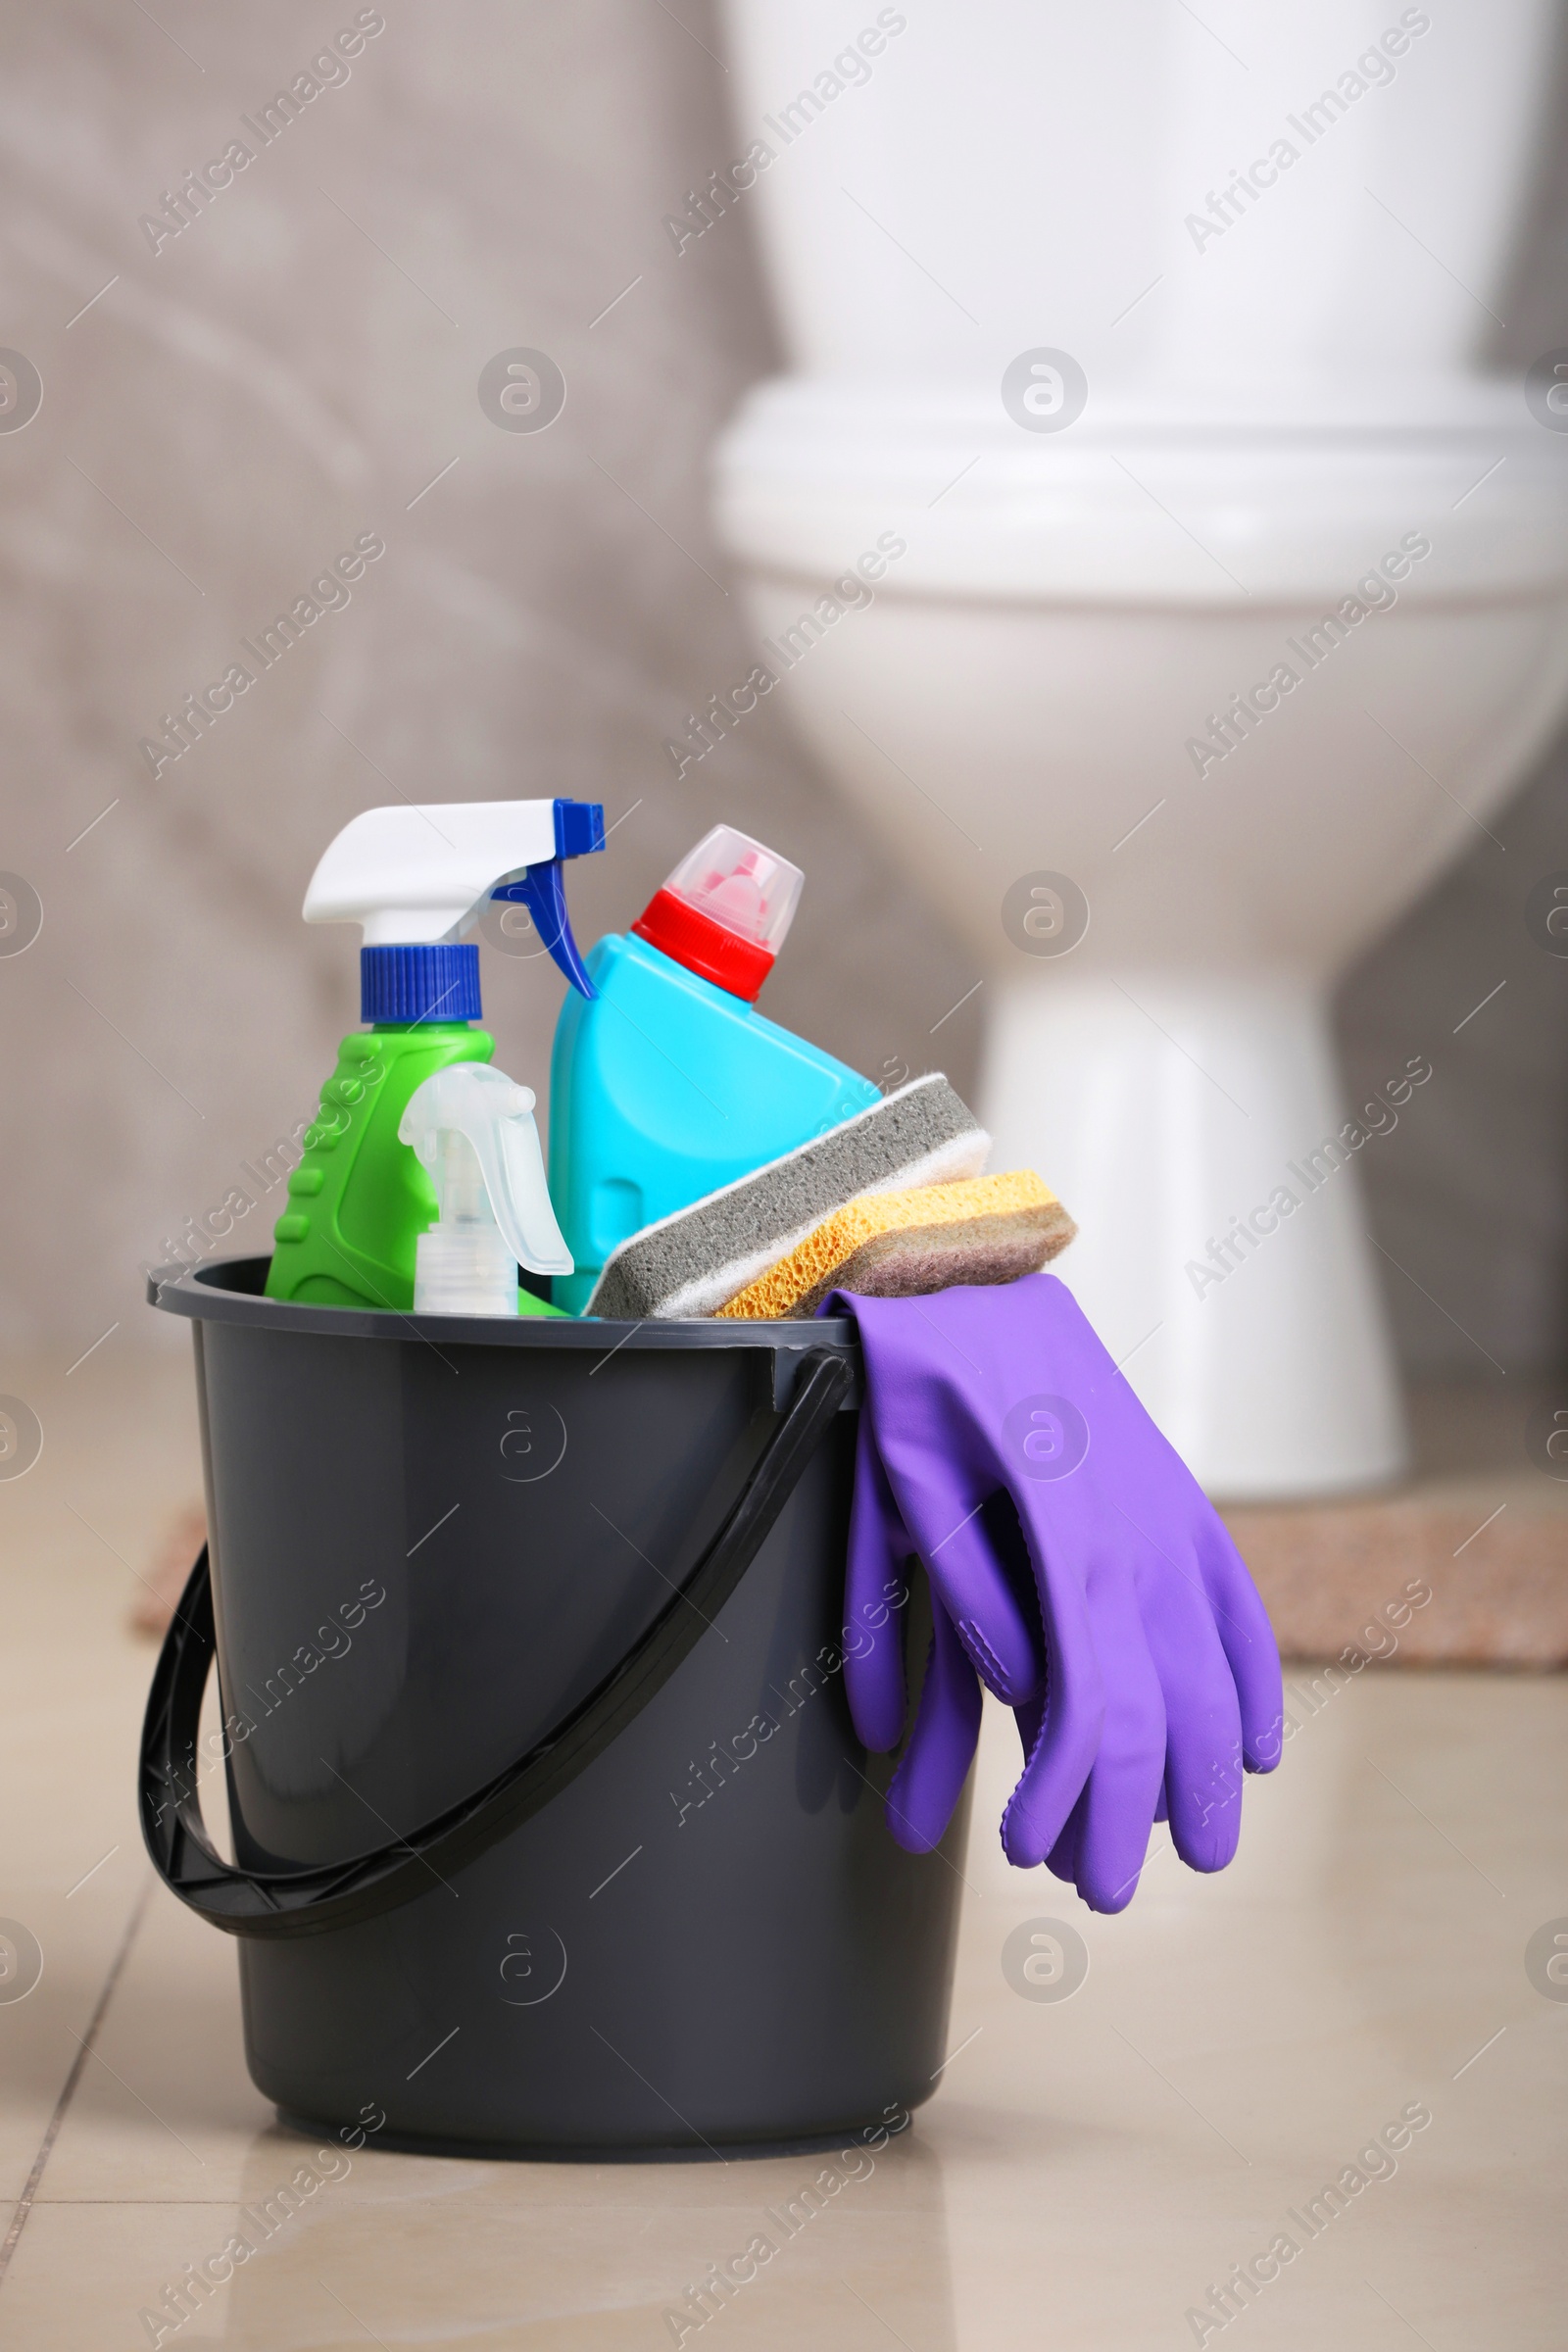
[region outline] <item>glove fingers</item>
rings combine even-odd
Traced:
[[[1045,1631],[1048,1682],[1039,1732],[1002,1822],[1003,1846],[1009,1860],[1019,1867],[1035,1867],[1054,1848],[1089,1775],[1101,1738],[1106,1701],[1085,1593],[1071,1573],[1055,1567],[1034,1495],[1019,1496]]]
[[[1045,1858],[1045,1865],[1054,1875],[1067,1884],[1077,1886],[1079,1839],[1085,1808],[1087,1785],[1069,1812],[1059,1835]],[[1045,1699],[1043,1695],[1013,1710],[1026,1761],[1033,1751],[1040,1738],[1045,1716]]]
[[[1240,1834],[1242,1760],[1241,1721],[1235,1685],[1202,1595],[1183,1584],[1162,1593],[1162,1606],[1151,1613],[1146,1629],[1151,1654],[1164,1696],[1167,1721],[1165,1789],[1173,1844],[1183,1861],[1198,1871],[1211,1872],[1224,1868],[1234,1856]]]
[[[1055,1844],[1046,1858],[1046,1867],[1059,1880],[1076,1887],[1078,1884],[1083,1830],[1087,1810],[1090,1784],[1086,1783]]]
[[[1002,1476],[988,1477],[983,1468],[969,1481],[954,1476],[946,1463],[925,1463],[917,1477],[896,1453],[888,1468],[893,1498],[975,1672],[1004,1703],[1016,1706],[1040,1689],[1043,1659],[1039,1627],[1029,1619],[999,1557],[986,1523],[987,1490],[1002,1486]]]
[[[977,1743],[982,1708],[981,1689],[939,1599],[933,1594],[932,1644],[916,1719],[907,1749],[887,1791],[886,1817],[892,1836],[906,1851],[926,1852],[938,1843],[958,1801]]]
[[[1275,1769],[1283,1751],[1283,1689],[1278,1647],[1268,1616],[1244,1560],[1224,1524],[1211,1509],[1198,1534],[1198,1562],[1214,1608],[1216,1630],[1232,1673],[1240,1707],[1244,1763],[1249,1771],[1265,1772]]]
[[[1105,1715],[1099,1747],[1075,1819],[1081,1817],[1074,1877],[1080,1895],[1096,1912],[1114,1913],[1125,1908],[1135,1891],[1147,1852],[1166,1772],[1168,1734],[1165,1703],[1142,1624],[1134,1581],[1122,1564],[1098,1569],[1089,1584],[1095,1635],[1105,1688]]]
[[[904,1603],[907,1596],[906,1559],[912,1548],[904,1530],[875,1446],[868,1413],[860,1415],[847,1558],[844,1636],[846,1694],[856,1732],[866,1748],[882,1753],[896,1746],[903,1735],[906,1708]]]

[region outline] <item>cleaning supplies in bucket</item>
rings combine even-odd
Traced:
[[[940,1074],[890,1095],[752,1009],[800,891],[799,871],[748,837],[716,827],[638,920],[580,963],[564,916],[560,861],[604,845],[601,811],[563,802],[371,810],[337,838],[310,885],[307,919],[361,921],[367,1036],[347,1039],[291,1189],[263,1300],[245,1264],[152,1288],[153,1302],[198,1321],[211,1530],[160,1659],[143,1736],[142,1833],[166,1885],[242,1941],[247,2049],[255,2080],[290,2119],[328,2129],[372,2086],[404,2144],[546,2156],[753,2149],[850,2128],[929,2095],[942,2071],[968,1775],[986,1688],[1016,1711],[1026,1762],[1002,1827],[1010,1861],[1048,1864],[1103,1911],[1127,1901],[1158,1818],[1195,1868],[1220,1869],[1235,1849],[1243,1769],[1271,1769],[1283,1731],[1278,1661],[1262,1606],[1215,1515],[1059,1284],[1032,1268],[1071,1237],[1071,1219],[1032,1170],[982,1175],[990,1139]],[[552,1204],[527,1090],[490,1066],[468,929],[488,897],[522,893],[572,987],[556,1035]],[[388,1604],[375,1660],[225,1722],[232,1862],[207,1837],[194,1773],[203,1686],[217,1652],[226,1700],[267,1690],[283,1640],[373,1569]],[[519,1321],[518,1264],[633,1322],[612,1344],[559,1313]],[[348,1303],[490,1319],[453,1332],[318,1310]],[[521,1993],[538,1933],[560,1950],[550,1991]],[[910,1728],[904,1670],[929,1620],[930,1654]],[[367,1805],[390,1840],[366,1848]]]
[[[909,1851],[925,1851],[941,1838],[964,1786],[979,1730],[982,1684],[1016,1711],[1026,1765],[1001,1824],[1004,1852],[1020,1868],[1045,1862],[1097,1911],[1120,1911],[1135,1890],[1154,1821],[1167,1819],[1177,1854],[1200,1872],[1223,1869],[1237,1850],[1244,1771],[1270,1772],[1283,1752],[1283,1698],[1278,1651],[1262,1602],[1224,1525],[1058,1280],[1039,1274],[999,1289],[953,1288],[915,1301],[833,1292],[818,1312],[856,1318],[865,1373],[846,1591],[846,1623],[866,1629],[845,1656],[846,1690],[858,1732],[872,1751],[898,1746],[906,1720],[904,1657],[896,1613],[876,1632],[865,1608],[905,1592],[915,1555],[929,1575],[935,1631],[916,1721],[886,1799],[889,1829]]]
[[[519,1308],[516,1265],[542,1275],[569,1274],[573,1266],[553,1212],[533,1115],[534,1094],[485,1063],[456,1063],[423,1080],[405,1107],[398,1133],[428,1173],[439,1203],[440,1221],[416,1239],[414,1307],[416,1313],[515,1315]],[[558,1311],[529,1299],[531,1311]]]
[[[299,1302],[410,1310],[414,1303],[416,1241],[440,1215],[436,1195],[422,1161],[398,1139],[403,1114],[416,1090],[450,1065],[489,1062],[495,1041],[472,1024],[481,1014],[477,948],[466,937],[492,897],[524,899],[536,918],[542,940],[575,991],[594,995],[565,917],[561,863],[605,846],[602,807],[561,799],[382,808],[363,812],[338,834],[318,864],[303,906],[306,921],[361,923],[362,1016],[370,1029],[344,1039],[276,1226],[267,1295]]]
[[[588,955],[596,996],[568,996],[558,1021],[552,1065],[550,1143],[551,1189],[577,1271],[552,1290],[558,1302],[580,1310],[618,1245],[881,1102],[873,1083],[755,1011],[755,999],[788,931],[803,885],[800,869],[732,826],[718,825],[683,858],[626,935],[607,934]],[[599,1314],[646,1311],[599,1299],[591,1310]]]

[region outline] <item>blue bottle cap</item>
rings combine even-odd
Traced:
[[[471,942],[451,944],[368,946],[361,949],[362,1021],[373,1025],[461,1022],[481,1017],[478,950]]]

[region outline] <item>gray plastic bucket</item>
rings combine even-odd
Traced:
[[[881,1818],[895,1758],[868,1757],[854,1735],[843,1694],[843,1585],[859,1368],[853,1326],[424,1318],[273,1302],[261,1295],[268,1261],[251,1258],[151,1281],[153,1303],[192,1319],[211,1533],[155,1674],[142,1753],[142,1826],[159,1871],[181,1900],[238,1938],[246,2045],[252,2079],[288,2119],[324,2132],[384,2114],[379,2143],[547,2158],[761,2152],[901,2122],[931,2091],[944,2054],[966,1807],[931,1855],[904,1853]],[[220,1861],[200,1823],[202,1774],[225,1765],[235,1862]],[[215,1648],[224,1727],[198,1745],[198,1708]],[[916,1688],[929,1624],[920,1594],[903,1614]]]

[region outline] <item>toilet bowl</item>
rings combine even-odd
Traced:
[[[754,207],[796,371],[750,394],[716,453],[716,504],[779,700],[890,854],[967,941],[985,972],[982,1107],[1004,1164],[1038,1164],[1081,1224],[1061,1270],[1158,1421],[1212,1492],[1240,1497],[1335,1493],[1397,1475],[1404,1435],[1380,1286],[1413,1279],[1369,1240],[1359,1169],[1452,1083],[1451,1036],[1473,1007],[1434,995],[1367,1105],[1344,1100],[1326,1010],[1334,979],[1456,854],[1489,841],[1489,817],[1550,734],[1568,698],[1568,447],[1472,359],[1506,262],[1542,80],[1545,11],[1518,4],[1452,34],[1412,9],[1391,58],[1382,19],[1348,5],[1247,31],[1244,74],[1177,5],[1147,5],[1129,57],[1125,22],[997,0],[951,22],[730,0],[731,52],[754,180],[732,198]],[[1184,218],[1339,80],[1341,63],[1364,85],[1255,206]],[[1430,164],[1463,101],[1466,136],[1446,181]],[[1378,212],[1384,198],[1445,258],[1435,266]],[[1103,203],[1052,208],[1073,185],[1104,190]],[[945,1004],[921,1008],[938,1058]]]

